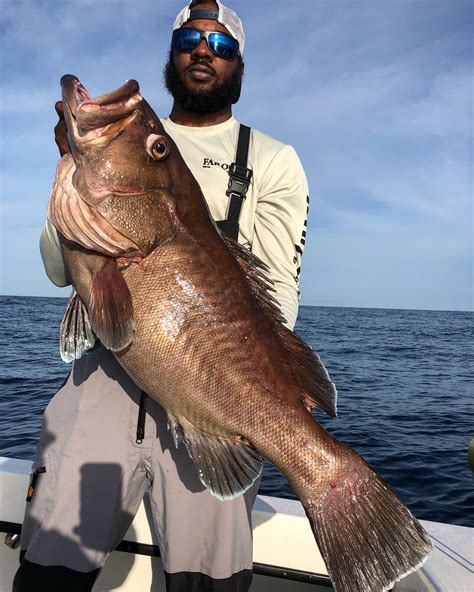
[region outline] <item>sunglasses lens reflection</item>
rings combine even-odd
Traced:
[[[184,51],[191,50],[197,47],[203,37],[207,39],[208,47],[212,52],[220,57],[227,58],[233,58],[238,53],[239,45],[237,41],[230,36],[220,32],[201,32],[200,30],[189,28],[182,28],[174,31],[172,39],[173,47],[180,51]]]

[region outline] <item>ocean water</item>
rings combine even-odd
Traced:
[[[414,513],[421,519],[474,526],[474,500],[473,477],[467,462],[467,450],[470,439],[474,437],[473,354],[472,336],[473,314],[468,312],[424,311],[315,307],[301,307],[296,330],[320,355],[338,389],[338,419],[330,419],[321,414],[315,416],[332,434],[359,452],[388,481]],[[58,331],[66,299],[1,296],[0,304],[0,456],[33,459],[44,409],[67,375],[69,367],[60,360],[58,349]],[[282,474],[266,462],[260,492],[269,495],[296,498]]]

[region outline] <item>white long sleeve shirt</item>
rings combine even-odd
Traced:
[[[269,277],[274,285],[275,293],[288,327],[293,328],[297,317],[299,297],[298,279],[305,240],[308,208],[308,185],[300,160],[292,147],[284,144],[253,128],[251,133],[247,166],[253,170],[252,179],[240,214],[239,241],[267,264],[270,269]],[[240,123],[232,117],[223,123],[207,127],[189,127],[176,124],[168,118],[162,119],[163,126],[176,143],[185,161],[201,187],[212,216],[216,221],[225,219],[230,198],[226,194],[229,179],[228,168],[235,158]],[[40,248],[47,275],[58,287],[69,284],[62,260],[58,236],[53,226],[47,222],[40,239]]]

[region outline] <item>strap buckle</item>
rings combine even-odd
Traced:
[[[249,187],[253,172],[251,169],[238,165],[234,162],[229,166],[229,179],[228,188],[225,195],[229,196],[236,195],[245,198]]]

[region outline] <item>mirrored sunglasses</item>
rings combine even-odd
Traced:
[[[235,57],[239,51],[239,42],[226,33],[218,32],[202,31],[197,29],[189,28],[182,28],[174,30],[172,38],[172,44],[175,49],[182,51],[195,49],[204,37],[210,50],[215,54],[220,57],[229,59]]]

